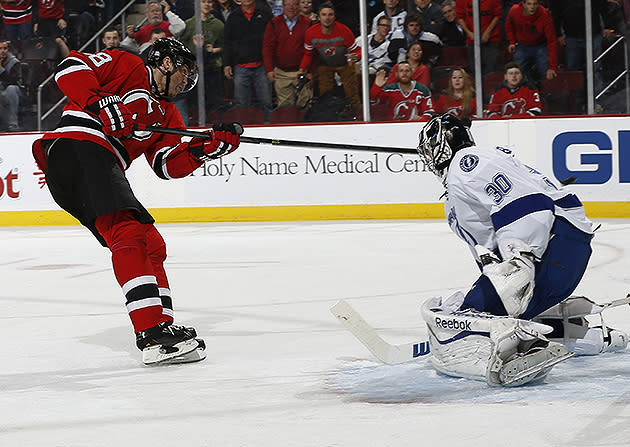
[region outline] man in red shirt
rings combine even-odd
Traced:
[[[335,85],[334,74],[338,74],[341,80],[346,97],[350,102],[355,114],[359,113],[361,106],[358,89],[357,74],[355,70],[355,64],[360,58],[360,48],[355,41],[355,37],[349,28],[336,20],[334,5],[330,2],[326,2],[320,5],[318,16],[321,23],[311,26],[306,32],[304,46],[305,52],[301,62],[299,72],[304,74],[311,65],[315,52],[318,56],[318,66],[317,70],[320,96],[333,89]]]
[[[539,116],[542,111],[542,105],[538,90],[532,88],[525,83],[523,78],[522,71],[518,63],[513,61],[505,64],[504,77],[504,82],[495,90],[490,99],[486,113],[487,117],[492,118],[510,117],[515,118]]]
[[[557,39],[551,15],[543,6],[539,5],[539,0],[525,0],[512,6],[506,20],[506,36],[509,43],[508,50],[514,56],[514,60],[522,67],[524,75],[533,81],[538,82],[544,78],[551,79],[556,76],[557,64]]]
[[[184,21],[181,18],[171,11],[170,5],[164,0],[150,0],[147,5],[146,16],[146,23],[137,30],[135,29],[135,25],[127,25],[127,37],[122,41],[121,45],[135,51],[140,52],[139,47],[150,40],[152,30],[156,28],[160,28],[164,30],[167,37],[175,36],[178,37],[184,30],[186,26]],[[165,15],[167,20],[163,19]]]
[[[480,0],[479,5],[481,21],[481,46],[482,72],[484,75],[493,71],[500,71],[500,55],[501,35],[498,24],[502,16],[501,0]],[[467,39],[466,42],[470,66],[474,68],[474,39],[473,0],[456,0],[456,12],[458,22],[466,34]]]
[[[216,159],[230,153],[238,147],[240,141],[235,125],[216,126],[205,138],[194,138],[188,142],[181,142],[181,137],[148,131],[145,126],[185,127],[182,118],[172,102],[174,97],[191,89],[197,81],[197,69],[194,55],[182,44],[171,37],[156,41],[146,67],[139,57],[129,52],[114,48],[90,55],[74,51],[58,65],[55,79],[60,89],[68,98],[58,127],[33,143],[33,154],[39,167],[46,175],[46,182],[55,201],[92,232],[99,242],[111,251],[114,274],[126,298],[126,305],[136,336],[136,342],[145,364],[200,361],[205,357],[205,343],[196,337],[195,329],[173,324],[174,316],[170,289],[164,266],[166,246],[154,224],[154,219],[135,196],[124,172],[137,157],[144,156],[157,176],[165,180],[185,177],[209,159]]]
[[[385,70],[380,70],[377,74],[373,85],[370,91],[370,96],[372,100],[379,100],[380,102],[389,104],[390,115],[392,120],[413,120],[430,119],[435,112],[433,108],[431,92],[426,86],[411,79],[412,75],[411,67],[408,62],[399,62],[396,73],[398,82],[386,85],[387,74]]]
[[[304,43],[306,31],[312,24],[311,20],[304,15],[298,13],[299,9],[298,0],[283,0],[283,13],[273,18],[267,25],[263,40],[263,58],[268,80],[274,84],[279,107],[292,105],[296,104],[296,90],[299,66],[304,53]],[[300,95],[300,105],[305,104],[310,98],[304,98],[305,94],[310,91],[312,97],[312,89],[309,85],[300,91],[305,93]]]

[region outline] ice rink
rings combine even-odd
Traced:
[[[418,312],[423,299],[468,288],[479,272],[468,250],[443,221],[351,221],[347,222],[159,225],[170,253],[167,262],[177,321],[195,326],[208,345],[208,359],[197,364],[150,367],[142,366],[122,296],[111,271],[109,253],[82,227],[0,228],[0,337],[3,341],[0,375],[0,447],[69,446],[258,446],[309,447],[338,446],[630,446],[630,352],[570,359],[554,368],[544,383],[518,388],[490,388],[484,383],[438,375],[425,360],[394,366],[380,364],[328,311],[339,298],[347,299],[391,343],[405,343],[427,334]],[[625,297],[630,291],[630,221],[609,220],[597,231],[590,268],[576,292],[603,302]],[[612,326],[630,332],[630,305],[605,311],[606,321]]]

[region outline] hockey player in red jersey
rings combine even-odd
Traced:
[[[487,117],[492,118],[510,117],[513,118],[539,116],[542,111],[542,105],[538,91],[524,83],[522,71],[518,63],[514,62],[509,62],[505,65],[504,74],[504,82],[495,90],[490,99],[486,112]]]
[[[387,73],[381,69],[377,74],[370,91],[370,99],[389,104],[390,116],[392,120],[411,120],[430,119],[434,112],[432,101],[431,93],[427,86],[411,79],[412,74],[410,66],[408,62],[400,62],[397,66],[397,76],[398,82],[391,84],[386,84]]]
[[[143,155],[159,178],[168,179],[184,177],[202,164],[205,159],[215,159],[233,152],[240,144],[236,125],[217,124],[206,138],[194,138],[188,142],[181,142],[180,137],[145,131],[145,125],[184,128],[183,119],[171,101],[176,96],[191,89],[197,81],[197,68],[194,55],[176,39],[165,38],[156,41],[148,57],[147,67],[136,55],[113,48],[92,55],[73,51],[58,66],[55,77],[58,86],[70,99],[63,111],[59,126],[33,143],[33,153],[39,166],[46,174],[47,183],[55,201],[91,231],[101,244],[111,249],[114,274],[126,297],[126,306],[136,334],[136,342],[145,364],[190,362],[205,359],[205,344],[197,335],[195,329],[173,324],[173,308],[168,280],[163,266],[166,256],[165,243],[154,225],[154,219],[133,194],[124,172],[133,160]]]

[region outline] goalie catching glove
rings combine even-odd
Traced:
[[[219,123],[214,125],[212,130],[208,134],[208,138],[195,137],[187,144],[191,155],[200,161],[208,159],[211,160],[217,159],[229,154],[238,148],[240,144],[240,134],[242,131],[242,126],[237,123]]]
[[[108,136],[119,138],[127,137],[132,134],[134,121],[131,113],[118,95],[96,95],[91,97],[86,108],[90,112],[97,116],[103,125],[103,133]]]

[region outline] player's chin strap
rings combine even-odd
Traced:
[[[155,79],[153,79],[153,83],[154,91],[159,98],[171,102],[172,98],[168,96],[169,86],[170,88],[170,82],[171,76],[178,67],[174,67],[172,71],[167,71],[158,66],[157,69],[166,77],[166,81],[164,93],[160,92]]]

